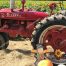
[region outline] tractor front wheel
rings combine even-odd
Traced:
[[[6,43],[5,38],[1,33],[0,35],[0,51],[2,49],[6,49],[8,46],[9,42],[7,42]]]

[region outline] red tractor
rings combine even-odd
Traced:
[[[32,45],[34,49],[38,49],[37,48],[38,45],[42,45],[43,49],[47,49],[45,48],[50,45],[53,49],[54,51],[53,53],[49,53],[48,56],[46,53],[45,57],[49,59],[55,64],[60,64],[58,63],[66,64],[66,53],[65,55],[66,51],[66,11],[64,10],[60,13],[53,15],[52,14],[54,14],[53,11],[53,9],[55,9],[57,5],[56,3],[53,3],[49,5],[50,9],[51,9],[51,17],[50,15],[50,14],[49,14],[45,12],[32,11],[30,10],[24,11],[24,8],[25,0],[22,0],[22,9],[14,9],[14,5],[15,1],[14,0],[10,0],[10,8],[0,9],[0,49],[6,49],[8,47],[9,41],[11,38],[15,38],[15,37],[19,36],[27,38],[30,38],[31,42]]]

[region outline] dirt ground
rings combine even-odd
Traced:
[[[34,59],[34,54],[32,54],[26,51],[28,50],[32,50],[31,42],[29,40],[25,41],[27,40],[23,41],[9,41],[9,45],[7,49],[5,50],[0,50],[0,66],[34,66],[35,58]]]

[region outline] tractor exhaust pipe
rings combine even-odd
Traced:
[[[10,0],[10,8],[12,12],[13,12],[13,11],[15,4],[15,0]]]

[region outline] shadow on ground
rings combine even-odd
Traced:
[[[32,53],[30,52],[32,51],[28,50],[16,49],[12,50],[8,49],[3,50],[6,52],[4,53],[9,53],[15,50],[16,51],[17,51],[26,55],[30,55]]]

